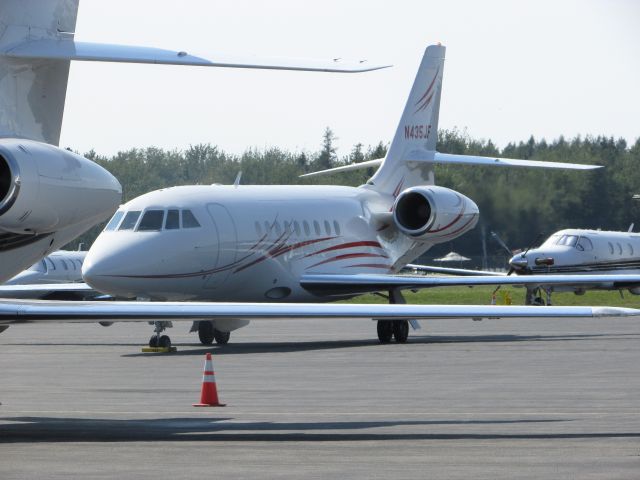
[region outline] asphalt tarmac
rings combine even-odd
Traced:
[[[204,348],[184,323],[168,331],[179,352],[166,355],[139,352],[151,333],[149,325],[117,324],[106,329],[97,325],[14,326],[0,335],[0,479],[141,478],[362,478],[585,479],[640,479],[640,320],[429,321],[403,345],[378,345],[373,322],[364,321],[256,322],[233,334],[229,346]],[[198,409],[190,406],[199,399],[204,354],[212,350],[220,398],[228,407]]]

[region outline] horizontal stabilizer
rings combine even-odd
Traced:
[[[370,64],[365,60],[348,62],[341,59],[319,60],[288,58],[264,58],[234,55],[195,56],[183,51],[175,51],[149,47],[79,42],[70,39],[46,39],[23,42],[6,50],[3,55],[16,58],[113,62],[199,66],[265,69],[335,72],[353,73],[370,71],[388,67],[391,65]]]
[[[559,169],[588,170],[602,168],[602,166],[557,162],[515,159],[464,155],[446,154],[435,152],[434,158],[430,159],[428,154],[434,155],[432,152],[411,151],[404,159],[408,161],[433,161],[433,163],[491,166],[518,167],[543,168]]]
[[[349,171],[353,171],[375,167],[379,167],[382,163],[384,159],[375,159],[372,160],[335,167],[330,169],[323,170],[300,175],[301,178],[304,177],[320,176],[327,175],[335,173],[340,173]]]
[[[445,154],[437,152],[431,152],[420,150],[413,150],[404,156],[403,161],[408,162],[421,162],[439,164],[477,165],[484,166],[519,167],[559,169],[580,170],[590,170],[602,168],[600,165],[592,165],[557,162],[489,157],[467,155]],[[373,160],[350,164],[309,173],[299,176],[304,177],[320,176],[375,167],[379,167],[383,163],[383,159],[375,159]]]

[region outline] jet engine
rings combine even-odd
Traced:
[[[121,202],[121,186],[111,174],[95,163],[75,153],[47,144],[29,140],[5,138],[0,140],[0,230],[20,234],[30,234],[47,233],[81,222],[85,222],[92,219],[99,221],[112,213]]]
[[[400,193],[395,202],[393,209],[393,216],[396,227],[406,235],[420,241],[436,243],[447,241],[460,235],[473,228],[478,221],[479,211],[477,205],[470,199],[460,193],[447,188],[435,186],[419,186],[407,189]]]

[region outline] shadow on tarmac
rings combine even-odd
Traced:
[[[202,355],[208,352],[213,352],[217,355],[234,355],[264,353],[291,353],[365,347],[374,348],[409,348],[427,344],[502,343],[525,342],[559,342],[602,339],[603,340],[618,340],[622,337],[627,337],[638,340],[639,334],[603,333],[601,334],[574,334],[540,335],[495,334],[487,335],[411,335],[407,344],[399,345],[392,342],[382,347],[376,338],[351,340],[292,341],[284,342],[248,342],[233,343],[226,345],[202,345],[198,343],[173,343],[179,350],[169,355]],[[43,346],[59,346],[132,347],[136,349],[146,346],[138,343],[70,342],[57,342],[17,343],[9,342],[5,345],[34,347]],[[137,352],[128,354],[122,354],[121,357],[132,357],[168,354],[153,354]]]
[[[540,424],[573,421],[568,419],[450,420],[418,421],[371,421],[337,422],[236,422],[230,417],[202,418],[167,418],[143,420],[126,420],[37,417],[7,417],[0,420],[12,422],[0,425],[0,443],[117,442],[160,441],[201,441],[280,442],[303,441],[309,442],[340,441],[436,440],[521,440],[619,438],[640,438],[640,433],[479,433],[435,433],[368,431],[396,427],[408,427],[453,425],[458,426]],[[365,432],[353,432],[356,430],[368,430]]]
[[[468,336],[418,335],[410,336],[409,341],[405,344],[400,345],[393,343],[381,346],[377,339],[321,341],[304,341],[252,343],[233,343],[225,345],[215,345],[207,346],[190,343],[174,344],[179,349],[170,355],[202,355],[208,352],[213,352],[217,355],[233,355],[267,353],[293,353],[309,351],[334,350],[348,348],[360,348],[364,347],[375,348],[395,347],[404,348],[428,344],[484,343],[539,342],[568,341],[575,341],[610,337],[619,339],[620,334],[581,334],[559,335],[519,335],[506,334],[502,335],[478,335]],[[129,357],[148,356],[149,353],[122,354],[122,357]],[[637,334],[622,334],[637,337]],[[181,351],[180,347],[189,349]]]

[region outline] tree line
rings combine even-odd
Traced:
[[[600,136],[577,137],[569,140],[562,137],[549,142],[531,137],[526,141],[514,142],[499,150],[490,140],[473,139],[465,132],[453,129],[438,131],[438,152],[602,165],[606,168],[590,171],[569,171],[521,168],[444,165],[435,165],[436,184],[457,190],[471,198],[479,205],[481,215],[478,227],[464,236],[429,250],[424,261],[453,250],[475,259],[472,265],[480,268],[484,242],[492,264],[497,267],[506,260],[506,254],[488,234],[493,230],[512,248],[524,248],[561,228],[600,228],[604,230],[625,230],[639,217],[640,201],[632,199],[632,195],[640,192],[640,138],[631,146],[623,139]],[[388,145],[382,142],[368,146],[357,144],[341,159],[336,154],[336,139],[332,131],[326,128],[318,152],[291,152],[274,147],[262,150],[250,149],[239,155],[230,154],[211,144],[194,145],[184,150],[167,150],[153,147],[123,151],[109,157],[90,152],[85,155],[111,172],[123,185],[123,202],[150,191],[176,185],[201,184],[231,184],[240,170],[243,184],[318,184],[361,185],[374,173],[373,169],[335,174],[329,177],[300,178],[301,174],[346,164],[384,157]],[[78,244],[90,245],[104,225],[92,229],[66,248],[76,248]]]

